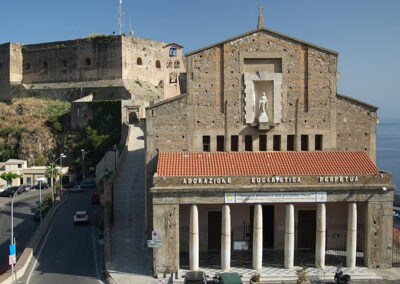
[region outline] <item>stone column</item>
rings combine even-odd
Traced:
[[[231,251],[231,218],[230,209],[229,205],[223,205],[222,212],[222,220],[221,241],[221,269],[225,271],[229,271],[230,269]]]
[[[293,268],[294,262],[294,205],[292,204],[287,204],[286,207],[285,233],[284,254],[284,267],[289,269]]]
[[[356,259],[357,237],[357,207],[355,202],[351,202],[348,206],[348,213],[347,234],[347,247],[346,262],[346,266],[350,268],[354,268],[356,263]]]
[[[260,204],[256,204],[254,210],[254,214],[253,235],[253,269],[257,270],[261,270],[262,266],[263,241],[263,226],[262,211],[262,207]]]
[[[316,232],[316,241],[315,260],[315,264],[316,268],[322,268],[322,270],[325,266],[325,254],[326,238],[325,240],[326,234],[326,210],[325,203],[318,203],[317,208]]]
[[[190,270],[198,270],[199,268],[199,235],[198,214],[198,210],[197,205],[193,205],[191,206],[190,215],[190,228],[189,235],[190,233],[189,240],[189,252]]]

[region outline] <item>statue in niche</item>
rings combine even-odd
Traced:
[[[259,102],[259,107],[261,111],[261,113],[266,113],[266,109],[268,106],[268,102],[265,92],[263,92]]]
[[[266,96],[265,92],[262,92],[262,95],[259,101],[259,105],[260,113],[261,111],[258,121],[259,119],[259,123],[266,123],[269,121],[268,117],[266,113],[266,110],[268,106],[268,100]]]

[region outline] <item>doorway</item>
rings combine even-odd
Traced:
[[[315,252],[316,230],[316,210],[299,210],[298,213],[297,235],[298,237],[298,249],[308,249]]]
[[[264,205],[263,207],[262,205],[263,219],[263,248],[267,249],[271,249],[274,248],[274,206],[272,205]]]
[[[221,224],[222,212],[220,211],[209,211],[208,214],[208,249],[209,251],[213,251],[220,252],[221,248],[221,228],[222,222]]]

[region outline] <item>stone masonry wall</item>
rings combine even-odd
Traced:
[[[376,109],[356,102],[341,96],[337,96],[337,151],[366,151],[369,155],[372,161],[376,161],[376,124],[377,118],[376,113]]]
[[[28,45],[23,46],[23,82],[28,84],[39,83],[102,80],[108,80],[122,78],[121,53],[121,38],[116,36],[104,36],[84,39]]]
[[[5,100],[9,99],[10,79],[10,45],[11,44],[8,43],[0,45],[0,99]]]
[[[122,53],[123,75],[123,79],[138,80],[149,82],[154,85],[158,85],[160,81],[164,80],[164,73],[165,65],[161,63],[163,61],[163,47],[166,43],[133,37],[128,37],[122,36]],[[155,67],[157,59],[160,63],[160,68]],[[142,64],[140,65],[136,62],[140,58]]]
[[[296,122],[297,122],[297,134],[322,134],[324,138],[324,150],[332,150],[336,148],[330,136],[335,126],[333,116],[331,112],[332,102],[336,92],[337,55],[275,34],[262,31],[258,31],[253,33],[202,51],[188,55],[188,87],[189,99],[192,109],[190,118],[193,122],[193,139],[190,143],[190,151],[201,151],[201,135],[211,135],[211,151],[215,151],[215,135],[224,135],[224,119],[223,104],[226,99],[228,104],[227,113],[228,135],[253,135],[253,144],[257,145],[258,134],[267,135],[267,149],[272,151],[272,135],[277,134],[282,135],[282,149],[285,149],[285,139],[287,134],[295,134]],[[243,91],[243,71],[246,67],[242,60],[249,56],[256,58],[282,58],[282,100],[283,122],[268,131],[260,131],[256,128],[244,124],[242,95]],[[311,144],[313,140],[310,136],[310,150],[314,149]],[[244,150],[239,145],[239,151]]]

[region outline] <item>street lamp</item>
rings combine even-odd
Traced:
[[[118,145],[114,144],[114,159],[115,173],[117,173],[117,146]]]
[[[62,160],[64,158],[66,158],[66,155],[62,153],[61,153],[59,158],[60,160],[60,165],[61,169],[60,174],[61,175],[60,182],[61,190],[63,187],[62,183],[63,181],[63,175]]]
[[[40,214],[40,223],[42,223],[42,196],[41,192],[42,182],[46,181],[44,177],[39,177],[38,179],[37,177],[37,181],[39,182],[39,200],[40,204],[39,202],[40,210],[39,208]]]
[[[85,179],[85,160],[84,162],[85,154],[85,150],[83,149],[81,149],[82,155],[82,172],[83,182]]]
[[[54,204],[54,172],[54,168],[53,166],[51,169],[51,179],[52,197],[52,207]],[[60,184],[62,189],[62,158],[66,158],[66,155],[62,153],[61,153],[59,157],[53,162],[54,167],[55,165],[58,160],[60,160],[60,165],[61,169],[60,174],[61,172],[61,180]]]
[[[15,192],[13,195],[11,205],[11,245],[14,245],[14,233],[13,226],[14,228],[13,219],[13,207],[14,199],[18,192],[19,191],[25,186],[23,185],[21,185]],[[11,266],[12,276],[14,273],[14,264],[15,266],[14,262]]]

